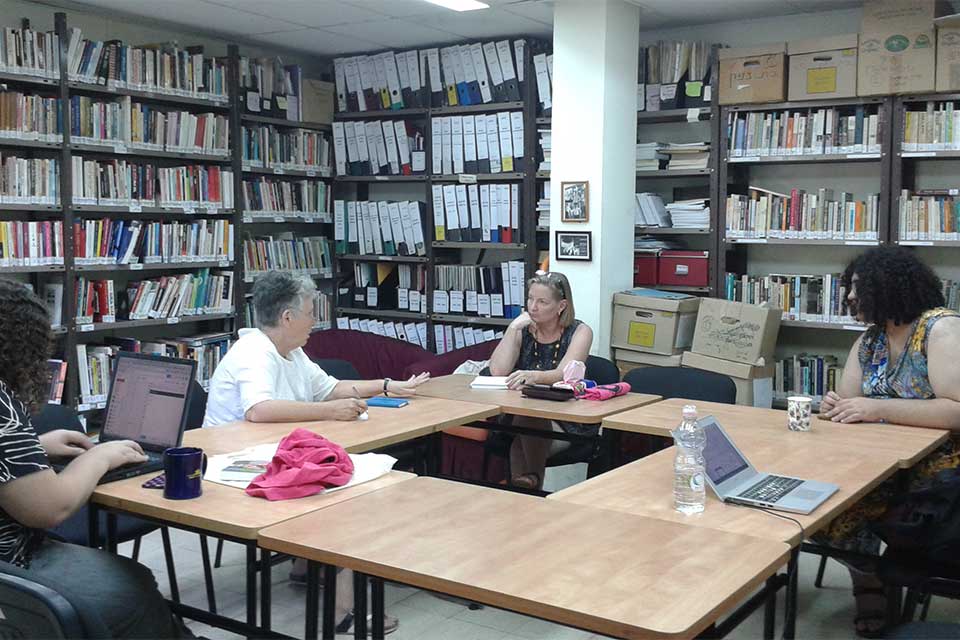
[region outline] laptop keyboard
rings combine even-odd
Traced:
[[[798,479],[778,476],[767,476],[766,478],[740,494],[737,497],[768,503],[775,503],[799,485],[804,481]]]

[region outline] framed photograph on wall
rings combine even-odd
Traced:
[[[555,232],[556,260],[588,261],[592,261],[592,247],[591,232],[587,231],[562,231],[558,230]]]
[[[589,220],[588,181],[578,181],[576,182],[561,182],[562,196],[562,222],[585,223]]]

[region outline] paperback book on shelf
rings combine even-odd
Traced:
[[[245,124],[242,129],[242,158],[244,170],[255,168],[304,171],[315,171],[319,175],[330,176],[333,162],[330,135],[324,132],[302,129],[279,128],[273,125],[261,125]]]
[[[726,201],[726,237],[736,239],[763,239],[767,238],[784,239],[804,239],[864,241],[877,241],[878,234],[879,194],[869,194],[865,200],[856,200],[853,194],[845,192],[836,195],[832,189],[820,188],[815,194],[794,188],[789,195],[751,186],[748,195],[731,194]]]
[[[252,278],[257,274],[275,270],[301,272],[308,275],[331,275],[333,263],[332,247],[328,238],[319,236],[296,236],[290,232],[283,232],[275,236],[253,237],[246,238],[243,243],[245,277]]]

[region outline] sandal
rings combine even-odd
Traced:
[[[866,608],[862,610],[859,607],[854,619],[855,632],[857,636],[864,638],[879,638],[883,637],[888,627],[888,620],[886,607],[880,608]],[[856,599],[862,596],[883,596],[886,600],[887,590],[881,587],[863,587],[854,589],[853,594]]]
[[[354,635],[354,615],[352,611],[347,613],[345,617],[335,627],[336,634],[345,635]],[[399,621],[396,617],[385,614],[384,619],[384,634],[388,635],[396,631],[399,625]],[[367,634],[371,636],[373,625],[373,618],[372,614],[367,614]]]
[[[530,472],[532,473],[521,474],[513,477],[511,483],[515,487],[527,490],[537,490],[540,486],[540,478],[539,474]]]

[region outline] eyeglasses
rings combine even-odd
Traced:
[[[566,280],[562,274],[555,272],[551,272],[537,271],[533,278],[531,279],[530,284],[539,284],[547,286],[552,286],[556,291],[560,293],[561,298],[565,299],[566,296],[563,285]]]

